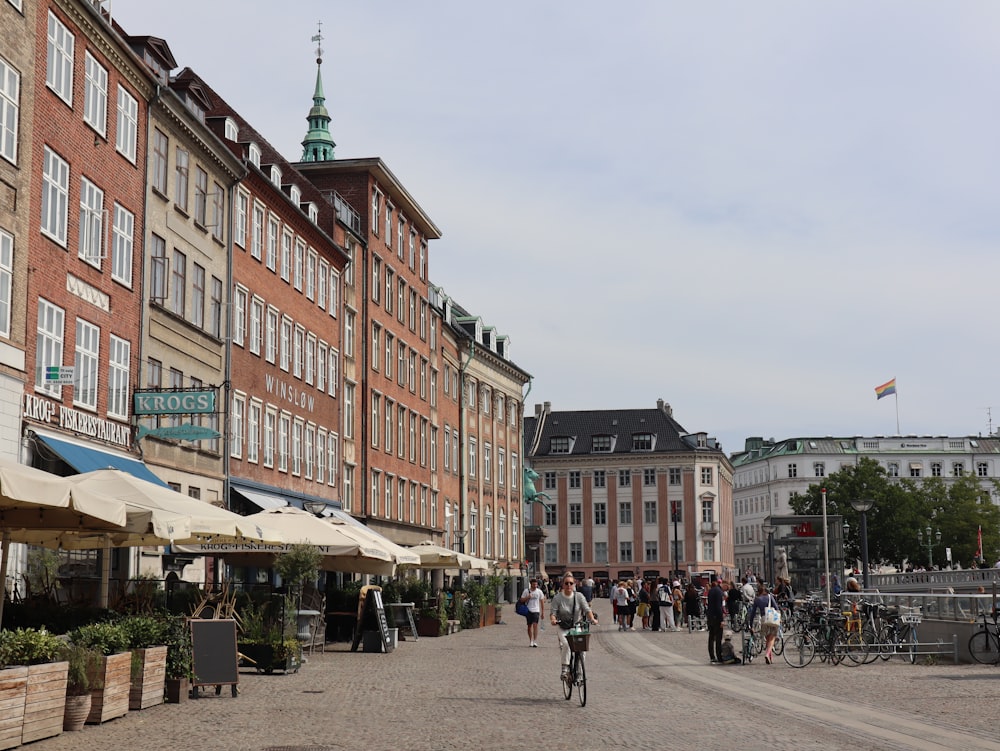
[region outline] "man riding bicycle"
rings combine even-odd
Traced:
[[[566,633],[585,616],[593,623],[597,625],[598,620],[583,595],[574,590],[575,582],[572,573],[568,573],[563,576],[561,589],[552,599],[550,605],[550,621],[553,626],[558,626],[557,632],[559,643],[562,669],[561,674],[564,680],[569,677],[569,670],[571,650],[566,638]]]

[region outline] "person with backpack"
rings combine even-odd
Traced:
[[[663,577],[658,578],[657,593],[657,604],[660,615],[660,622],[659,631],[678,631],[675,623],[672,592],[667,580]]]

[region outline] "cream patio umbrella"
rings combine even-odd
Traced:
[[[455,551],[435,544],[430,541],[425,541],[411,547],[410,550],[417,554],[420,559],[419,567],[426,569],[452,569],[469,568],[461,563],[460,556],[468,557]]]
[[[420,567],[420,557],[411,549],[398,544],[381,534],[360,522],[345,512],[331,508],[328,516],[321,517],[324,521],[349,535],[386,549],[392,557],[394,562],[397,566],[407,566]]]
[[[323,570],[380,575],[391,575],[395,568],[395,561],[386,547],[371,540],[365,540],[360,535],[347,533],[345,524],[335,525],[293,506],[286,506],[262,511],[244,518],[279,531],[284,542],[280,544],[237,543],[233,544],[185,545],[180,549],[190,552],[211,552],[225,557],[227,561],[267,567],[272,565],[276,556],[288,550],[291,545],[306,544],[316,547],[324,556],[320,565]]]
[[[0,459],[0,576],[5,590],[9,542],[29,531],[72,531],[97,529],[107,531],[120,530],[127,522],[126,505],[120,501],[86,489],[75,491],[66,478],[8,460]],[[4,596],[0,591],[0,623],[2,619]]]

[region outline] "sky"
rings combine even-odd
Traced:
[[[663,398],[685,430],[717,436],[727,454],[742,449],[748,436],[986,435],[1000,424],[996,305],[1000,276],[1000,126],[999,3],[908,0],[715,2],[552,0],[382,2],[222,0],[113,0],[112,12],[129,34],[164,37],[181,67],[192,67],[290,161],[298,161],[316,76],[315,35],[322,21],[322,74],[337,158],[381,157],[443,233],[430,247],[430,281],[511,341],[513,361],[533,376],[525,410],[548,400],[554,410],[648,408]],[[897,396],[876,400],[874,388],[896,377]]]

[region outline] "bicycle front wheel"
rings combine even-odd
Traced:
[[[856,666],[864,663],[868,661],[869,647],[862,635],[855,631],[846,634],[846,654],[848,659],[843,662],[850,666]]]
[[[798,632],[790,635],[783,640],[782,649],[782,656],[787,664],[795,668],[802,668],[809,664],[815,656],[815,646],[814,639],[806,633]]]
[[[901,652],[903,659],[907,661],[911,664],[915,664],[918,652],[917,635],[915,627],[909,625],[901,635]]]
[[[583,653],[578,653],[576,663],[576,675],[577,695],[581,707],[586,706],[587,696],[585,661],[583,658]]]
[[[993,665],[997,664],[1000,659],[1000,644],[997,637],[990,632],[983,630],[973,634],[969,641],[969,651],[974,660],[982,664]]]
[[[572,678],[575,665],[576,657],[574,653],[571,657],[569,669],[569,674],[561,677],[561,681],[563,688],[564,698],[567,700],[571,699],[573,687],[573,682]]]

